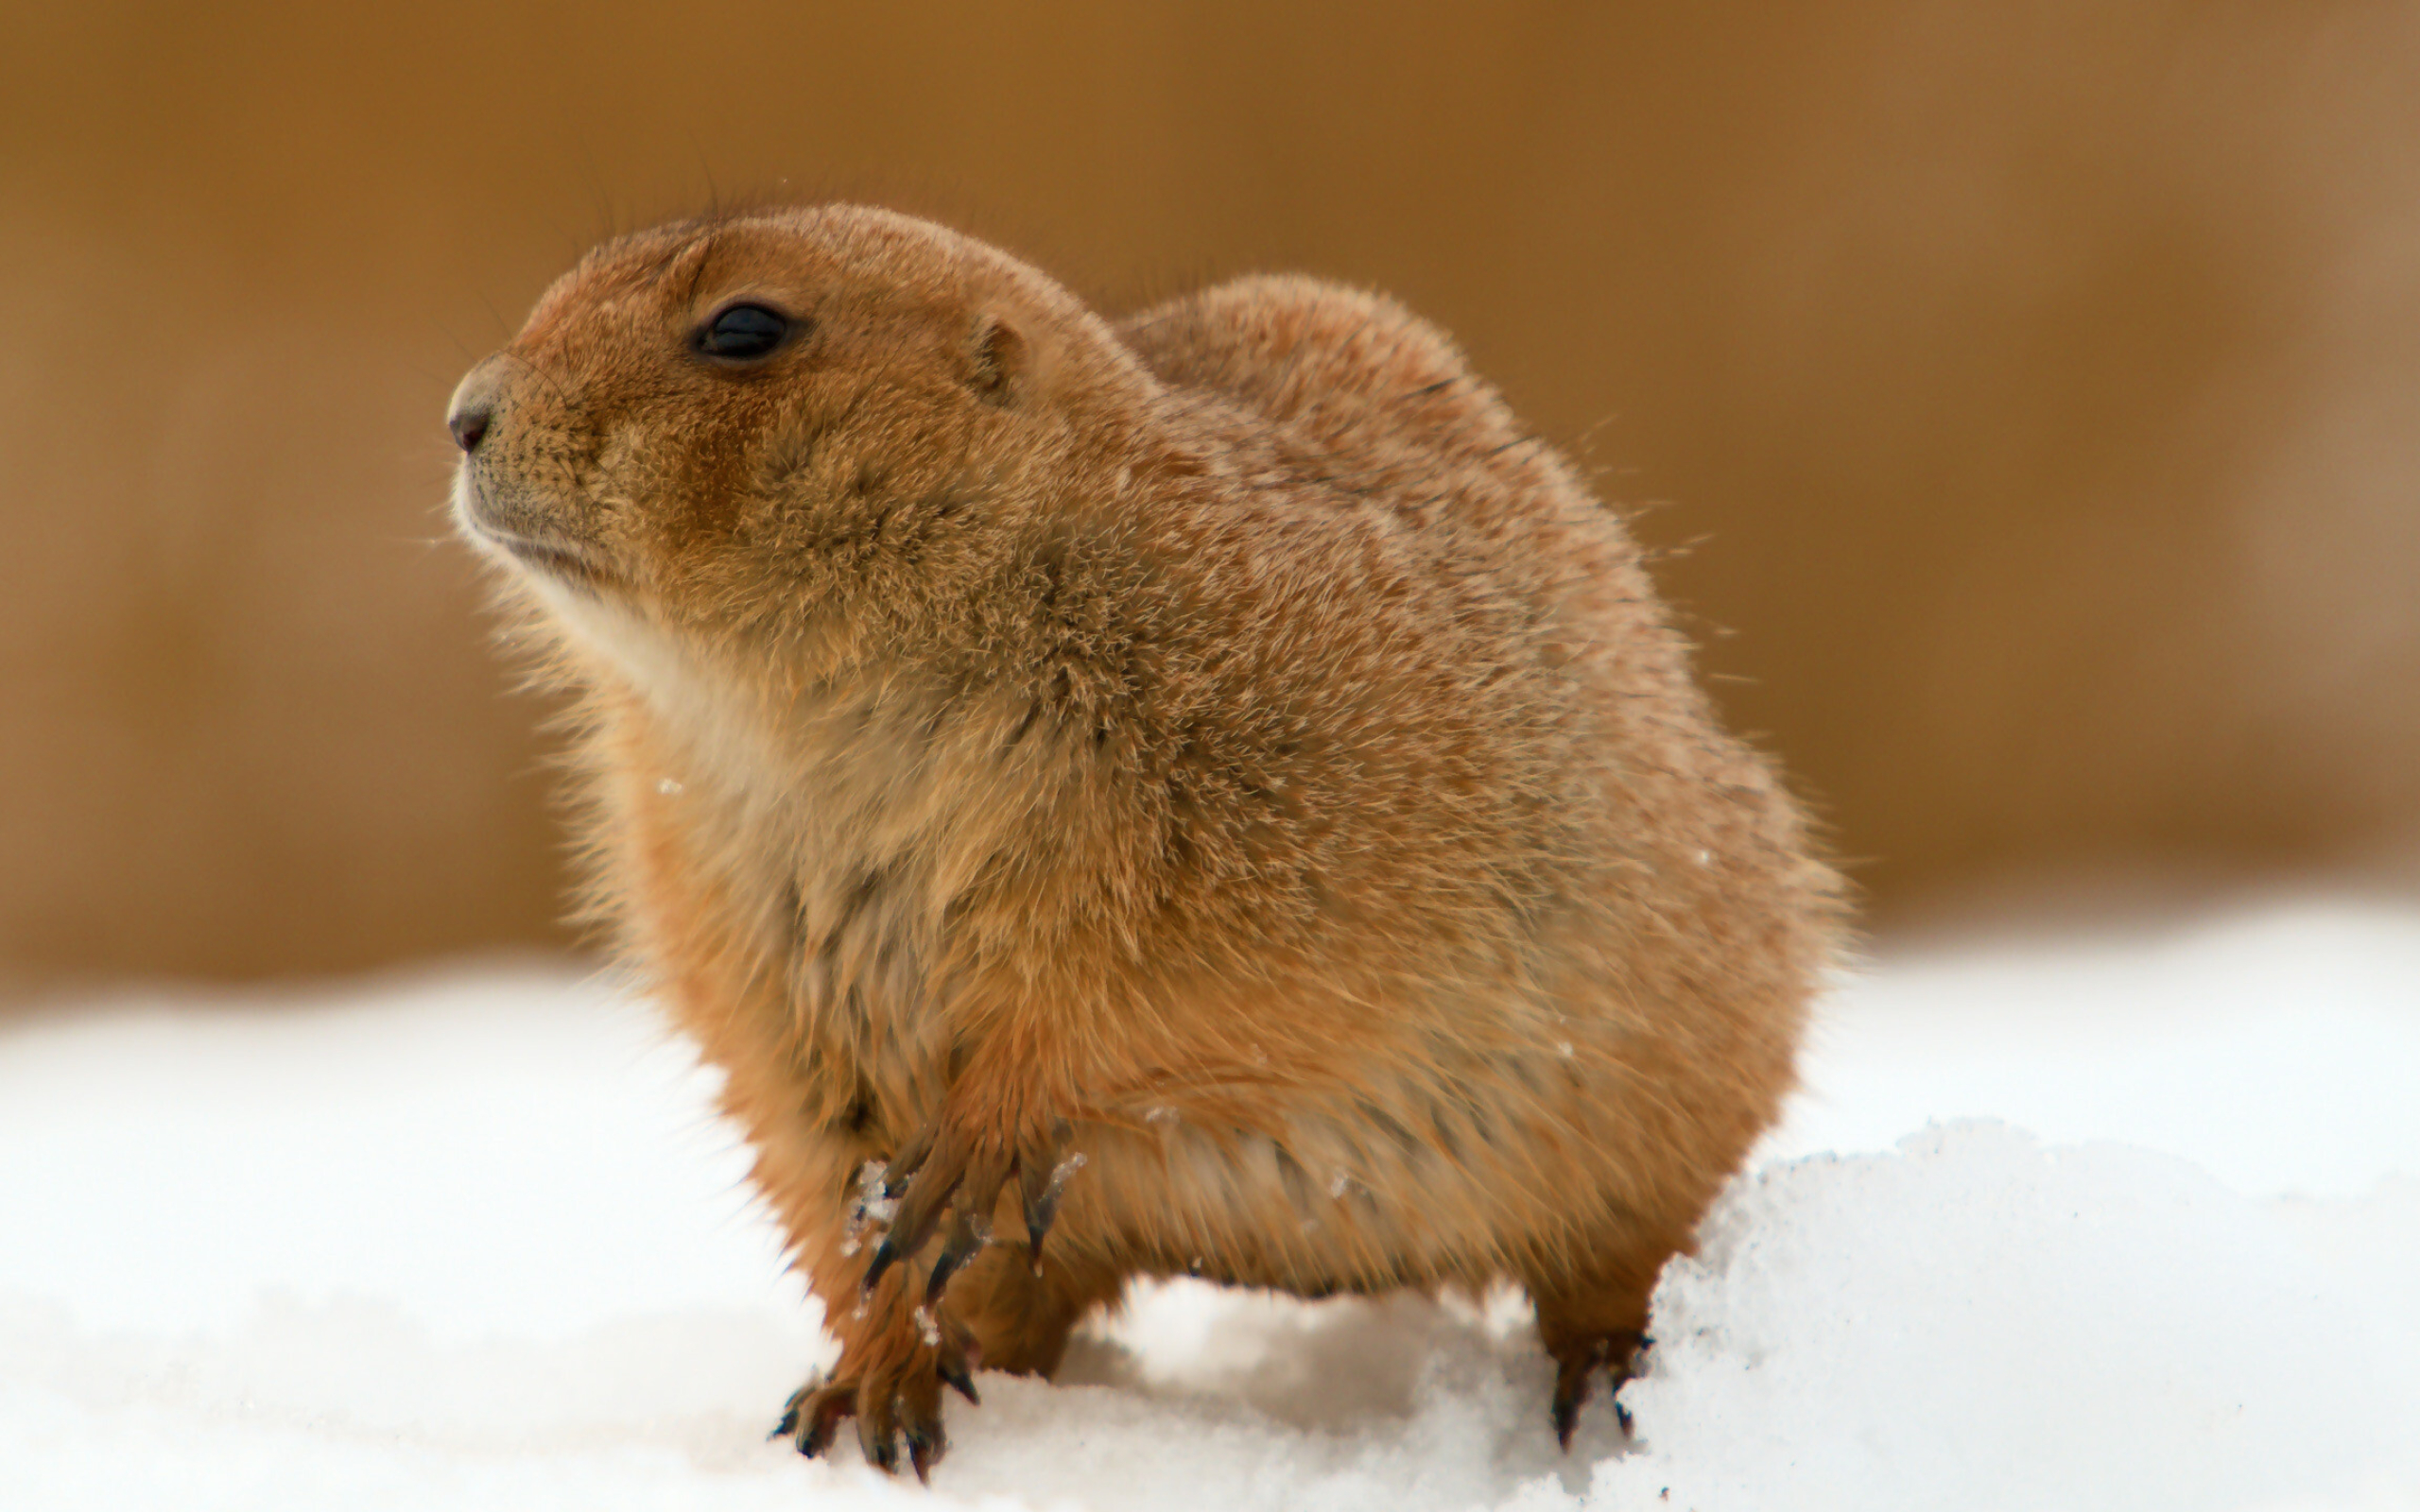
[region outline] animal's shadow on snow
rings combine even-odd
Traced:
[[[1080,1330],[1055,1380],[1060,1386],[1104,1386],[1163,1400],[1233,1402],[1285,1427],[1320,1434],[1406,1427],[1438,1393],[1512,1400],[1520,1424],[1513,1436],[1559,1461],[1547,1418],[1553,1369],[1536,1341],[1529,1304],[1515,1292],[1499,1293],[1478,1304],[1405,1293],[1382,1298],[1340,1297],[1313,1303],[1271,1294],[1178,1281],[1165,1288],[1138,1288],[1126,1308]],[[1582,1463],[1625,1448],[1600,1396],[1574,1444],[1573,1459]]]
[[[1457,1314],[1424,1297],[1340,1298],[1310,1304],[1258,1293],[1232,1292],[1183,1299],[1188,1309],[1214,1314],[1210,1326],[1184,1342],[1152,1336],[1177,1331],[1152,1328],[1152,1301],[1143,1302],[1139,1318],[1115,1318],[1079,1332],[1055,1380],[1063,1385],[1102,1385],[1163,1396],[1219,1396],[1241,1401],[1276,1421],[1298,1428],[1333,1430],[1412,1416],[1423,1369],[1442,1352],[1465,1355],[1498,1349],[1483,1319],[1466,1310]]]

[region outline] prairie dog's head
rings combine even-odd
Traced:
[[[513,573],[577,638],[624,662],[663,643],[767,644],[884,634],[879,624],[977,591],[1043,515],[1082,491],[1086,450],[1131,427],[1150,381],[1107,328],[1056,284],[1008,255],[938,227],[890,212],[837,205],[666,226],[601,246],[546,292],[512,343],[473,368],[453,396],[448,424],[462,452],[453,507],[461,533]]]

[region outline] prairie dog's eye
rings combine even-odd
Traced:
[[[783,315],[760,305],[739,303],[720,312],[692,335],[692,346],[700,353],[724,359],[746,360],[764,357],[779,347],[789,333],[792,325]]]

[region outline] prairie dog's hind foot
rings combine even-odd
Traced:
[[[1549,1349],[1559,1367],[1551,1405],[1553,1423],[1560,1447],[1567,1453],[1581,1409],[1590,1397],[1594,1373],[1601,1366],[1609,1375],[1608,1397],[1624,1438],[1632,1436],[1634,1422],[1629,1410],[1618,1399],[1620,1387],[1638,1374],[1639,1359],[1652,1341],[1637,1332],[1624,1331],[1618,1332],[1571,1337]]]
[[[1651,1291],[1666,1259],[1682,1246],[1667,1240],[1644,1242],[1634,1237],[1607,1241],[1585,1271],[1532,1274],[1526,1283],[1535,1306],[1540,1341],[1559,1368],[1551,1400],[1551,1418],[1560,1446],[1567,1452],[1582,1405],[1591,1398],[1594,1375],[1601,1368],[1610,1377],[1609,1397],[1620,1430],[1627,1438],[1633,1428],[1631,1414],[1617,1399],[1621,1386],[1640,1372],[1641,1357],[1651,1342],[1646,1334]]]

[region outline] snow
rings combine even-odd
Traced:
[[[1545,1420],[1550,1374],[1515,1294],[1477,1308],[1408,1298],[1309,1304],[1188,1283],[1145,1289],[1079,1344],[1058,1385],[983,1376],[983,1407],[952,1406],[952,1451],[928,1489],[764,1442],[781,1400],[831,1349],[744,1185],[745,1153],[706,1108],[714,1079],[609,985],[510,963],[279,998],[119,997],[0,1027],[0,1507],[36,1509],[988,1507],[1613,1508],[2415,1508],[2420,1495],[2420,909],[2334,901],[2252,908],[2158,930],[1945,945],[1878,960],[1827,1004],[1802,1100],[1657,1292],[1651,1370],[1625,1390],[1640,1436],[1626,1447],[1599,1403],[1563,1457]]]

